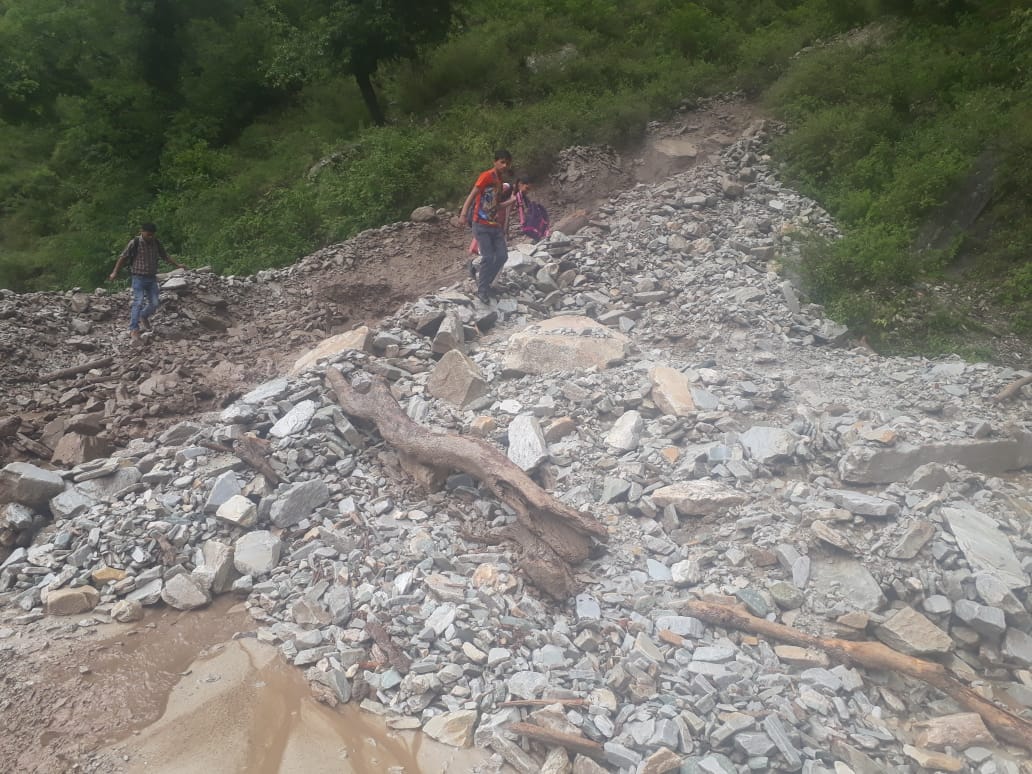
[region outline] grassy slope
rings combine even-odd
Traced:
[[[393,123],[370,128],[355,86],[342,79],[309,84],[292,103],[258,119],[224,147],[173,136],[161,154],[158,176],[146,188],[116,168],[70,185],[47,176],[47,135],[23,136],[0,124],[0,191],[6,206],[0,210],[0,285],[25,288],[98,283],[136,220],[156,218],[171,248],[189,261],[236,274],[288,263],[321,245],[403,216],[418,204],[456,205],[495,146],[512,148],[522,170],[541,174],[556,151],[572,143],[623,143],[684,100],[736,87],[762,98],[792,129],[774,151],[786,174],[839,218],[847,237],[835,245],[813,244],[802,268],[812,293],[845,321],[894,350],[957,349],[957,312],[911,315],[921,283],[940,282],[958,255],[977,250],[976,268],[995,300],[1014,309],[1013,325],[1027,324],[1032,284],[1031,252],[1032,130],[1029,123],[1032,15],[1006,2],[972,3],[977,14],[943,17],[918,11],[964,3],[914,2],[910,18],[892,17],[832,44],[833,36],[876,17],[872,5],[823,0],[702,1],[695,4],[662,0],[560,0],[546,5],[530,0],[476,6],[484,14],[417,65],[385,68],[378,83]],[[916,233],[987,148],[1000,160],[990,222],[946,251],[917,255],[909,248]]]

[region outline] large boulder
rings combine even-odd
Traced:
[[[603,370],[624,361],[630,351],[631,343],[628,337],[586,317],[573,315],[553,317],[530,326],[515,334],[509,339],[504,366],[506,372],[516,374],[544,374],[554,372],[593,368]]]
[[[350,331],[327,338],[296,360],[290,371],[290,376],[296,376],[316,364],[319,360],[331,358],[350,350],[366,351],[369,347],[370,337],[370,329],[364,325]]]
[[[13,462],[4,467],[0,474],[0,503],[14,502],[23,504],[35,509],[44,509],[50,499],[63,491],[65,484],[61,476],[53,471],[46,470],[26,462]]]
[[[488,393],[488,384],[478,366],[468,357],[455,348],[445,353],[432,372],[427,383],[427,391],[434,397],[460,407]]]

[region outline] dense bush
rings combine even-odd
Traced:
[[[419,204],[456,206],[496,146],[510,146],[522,171],[543,175],[558,149],[580,142],[627,143],[683,101],[737,87],[758,98],[790,127],[773,150],[786,175],[834,214],[846,233],[841,242],[811,245],[800,267],[809,288],[832,312],[859,329],[887,333],[910,319],[903,313],[920,281],[945,276],[959,255],[973,280],[989,283],[998,300],[1014,307],[1019,328],[1032,308],[1032,226],[1032,11],[1011,0],[626,0],[497,0],[445,5],[455,13],[452,33],[435,45],[440,29],[398,29],[391,57],[419,54],[416,60],[380,61],[371,85],[390,121],[376,128],[355,79],[356,62],[335,60],[333,45],[354,55],[354,37],[327,38],[321,7],[339,23],[346,3],[314,4],[288,0],[187,0],[124,4],[111,0],[6,0],[0,11],[0,286],[26,289],[98,284],[141,219],[158,220],[165,243],[188,262],[237,273],[286,264],[323,244],[400,217]],[[914,250],[915,236],[987,154],[996,161],[995,195],[987,211],[991,228],[974,229],[933,252]],[[940,309],[919,335],[944,341],[955,335]]]

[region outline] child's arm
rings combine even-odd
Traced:
[[[461,226],[464,224],[466,219],[468,210],[475,198],[478,188],[474,186],[466,198],[457,219],[457,224]]]

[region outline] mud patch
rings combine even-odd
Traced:
[[[238,772],[242,774],[332,774],[381,774],[388,771],[436,773],[473,770],[486,756],[480,751],[454,749],[420,737],[412,732],[390,732],[382,720],[350,706],[336,712],[314,701],[300,672],[283,661],[276,649],[252,639],[240,639],[217,647],[217,654],[195,662],[171,691],[166,711],[160,719],[136,735],[102,751],[90,763],[99,770],[129,774],[185,774],[195,772]]]
[[[199,654],[231,637],[235,632],[252,628],[252,622],[242,606],[226,598],[202,613],[183,613],[169,609],[152,614],[144,622],[130,626],[114,624],[96,625],[91,616],[45,620],[21,629],[14,637],[0,641],[0,757],[5,771],[50,773],[70,770],[82,755],[153,721],[163,713],[168,693]]]

